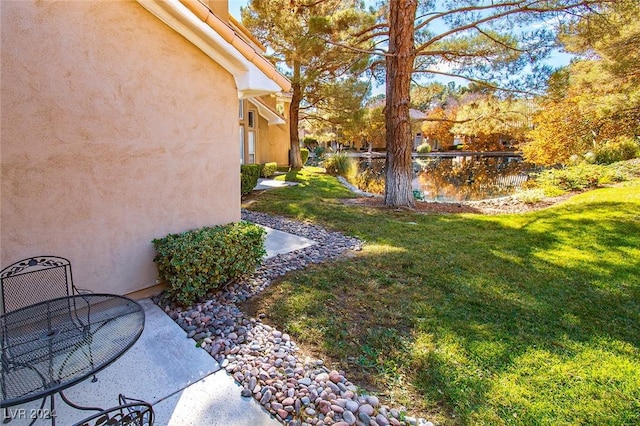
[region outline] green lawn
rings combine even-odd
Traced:
[[[444,424],[498,425],[503,424],[552,424],[640,425],[640,181],[584,193],[554,208],[521,215],[427,215],[342,205],[340,198],[352,196],[333,178],[319,173],[317,169],[306,169],[292,176],[302,182],[300,186],[263,192],[249,208],[315,222],[363,238],[367,243],[363,251],[354,257],[292,273],[266,291],[254,307],[267,314],[267,320],[287,331],[307,349],[315,352],[333,366],[344,370],[354,382],[382,396],[383,401]]]

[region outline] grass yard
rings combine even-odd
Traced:
[[[406,406],[410,414],[417,414],[442,424],[496,425],[505,424],[544,425],[585,424],[612,425],[640,425],[640,180],[619,186],[587,192],[549,209],[520,215],[426,214],[342,205],[341,198],[353,196],[332,177],[319,173],[319,169],[305,169],[286,178],[301,181],[301,186],[267,191],[256,198],[250,209],[311,221],[367,240],[364,250],[356,256],[290,274],[266,290],[259,300],[252,301],[252,308],[267,315],[266,320],[289,332],[298,343],[336,368],[344,370],[352,381],[381,396],[385,404]]]

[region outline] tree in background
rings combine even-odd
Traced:
[[[281,67],[292,81],[292,99],[290,109],[290,165],[295,168],[302,167],[299,146],[298,128],[302,109],[317,111],[319,107],[326,112],[331,106],[326,102],[330,86],[335,84],[342,85],[353,74],[358,75],[366,69],[368,62],[368,56],[362,53],[354,54],[353,50],[347,50],[325,41],[328,39],[336,43],[353,42],[351,31],[364,25],[370,25],[373,21],[373,15],[367,14],[358,0],[289,0],[285,2],[278,0],[251,0],[247,7],[241,9],[243,23],[260,41],[274,51],[268,57]],[[372,46],[367,40],[355,44],[354,48],[368,49]]]
[[[541,107],[535,119],[535,128],[530,134],[531,141],[522,146],[524,157],[531,162],[544,165],[566,164],[572,156],[582,156],[588,151],[596,152],[606,145],[635,140],[640,134],[640,20],[640,4],[635,1],[621,0],[606,6],[601,13],[594,13],[586,19],[565,27],[561,38],[567,50],[580,55],[580,60],[575,61],[568,67],[554,74],[550,81],[547,97],[541,101]]]
[[[370,86],[368,82],[360,80],[355,77],[349,77],[320,87],[318,92],[314,94],[315,104],[312,106],[302,107],[301,120],[305,122],[305,127],[309,128],[311,132],[321,139],[323,133],[331,133],[335,135],[341,135],[340,142],[345,143],[359,145],[364,136],[363,132],[365,111],[364,106],[365,100],[370,90]]]
[[[463,136],[465,140],[464,144],[466,149],[481,151],[490,151],[501,150],[508,146],[512,146],[525,141],[526,135],[533,125],[534,103],[532,99],[500,99],[492,95],[466,95],[461,101],[461,106],[457,109],[456,122],[451,129],[452,133]]]
[[[427,112],[427,118],[423,123],[421,129],[423,135],[433,149],[447,149],[453,145],[454,141],[454,136],[452,129],[456,120],[457,108],[457,104],[452,103],[447,106],[436,106]]]
[[[455,84],[447,85],[436,82],[425,85],[421,85],[413,84],[410,91],[411,107],[421,111],[428,111],[438,106],[442,106],[450,95],[451,97],[451,87],[453,87],[454,97],[455,95]]]
[[[556,33],[554,24],[571,24],[566,28],[576,28],[583,15],[599,12],[602,5],[613,0],[459,0],[437,1],[391,0],[380,8],[375,24],[362,28],[374,15],[366,14],[358,1],[318,0],[291,0],[285,3],[278,0],[251,0],[250,6],[243,10],[243,23],[275,51],[273,59],[291,68],[293,92],[291,115],[292,153],[298,153],[297,126],[300,101],[304,100],[312,105],[317,86],[341,78],[349,72],[357,73],[364,70],[368,62],[366,54],[377,55],[381,59],[372,63],[369,69],[386,83],[385,134],[387,150],[385,204],[395,206],[413,206],[411,153],[413,145],[410,114],[412,79],[438,75],[462,78],[490,91],[507,90],[516,93],[543,87],[551,69],[540,64],[554,46]],[[380,74],[380,65],[384,65],[384,78]]]
[[[385,131],[384,102],[379,99],[376,99],[369,102],[366,109],[365,108],[363,131],[362,138],[372,147],[384,147],[385,141]]]

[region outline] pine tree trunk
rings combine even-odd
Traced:
[[[289,124],[290,134],[290,152],[289,156],[291,168],[298,169],[303,167],[300,150],[298,129],[299,119],[299,110],[302,97],[300,79],[300,65],[299,61],[294,61],[294,66],[293,68],[294,74],[292,82],[292,89],[293,93],[290,108]]]
[[[414,23],[417,6],[417,0],[390,0],[389,35],[389,55],[386,59],[386,101],[385,112],[387,153],[386,162],[386,168],[385,205],[410,207],[414,205],[414,199],[412,189],[413,172],[412,167],[412,156],[413,143],[409,111],[410,97],[410,85],[413,69],[415,56],[414,37]]]

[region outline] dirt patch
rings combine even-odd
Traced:
[[[379,197],[371,198],[361,198],[347,199],[343,200],[343,204],[377,208],[391,210],[411,211],[428,214],[446,214],[465,213],[486,214],[490,215],[501,214],[522,213],[544,209],[566,200],[577,194],[577,192],[572,192],[556,197],[551,197],[543,199],[535,203],[526,203],[514,197],[506,197],[476,201],[454,202],[442,202],[416,201],[415,207],[411,208],[401,208],[386,206],[383,203],[383,199]]]

